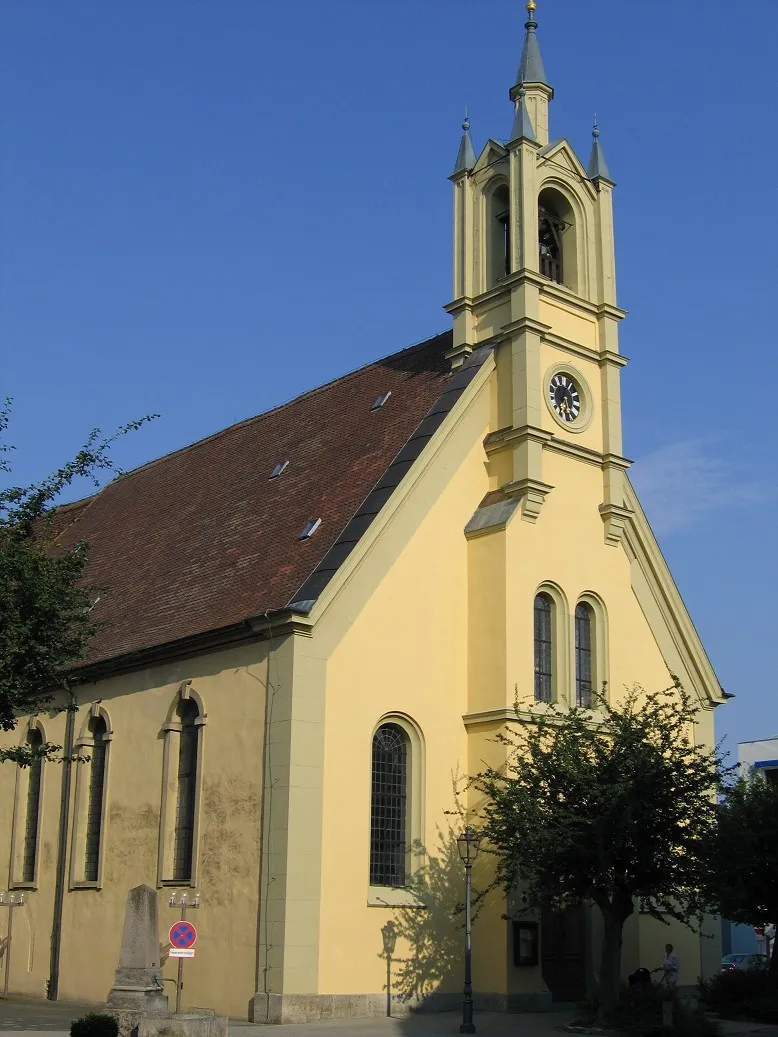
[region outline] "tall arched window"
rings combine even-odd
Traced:
[[[372,778],[370,856],[370,884],[374,886],[403,886],[406,882],[408,843],[408,738],[406,732],[397,724],[387,723],[381,725],[374,733],[372,747]]]
[[[197,774],[198,742],[199,727],[196,723],[199,714],[196,704],[192,699],[183,699],[179,704],[176,712],[181,724],[178,757],[177,790],[173,858],[173,880],[177,882],[189,882],[192,878]]]
[[[575,230],[572,209],[564,196],[552,187],[548,187],[541,192],[538,207],[539,255],[539,270],[541,274],[556,283],[576,288]]]
[[[93,743],[89,750],[90,758],[86,821],[84,833],[84,882],[97,882],[99,873],[100,849],[102,833],[103,808],[106,768],[107,742],[107,727],[104,718],[98,715],[90,721],[89,728]]]
[[[584,708],[590,708],[592,704],[593,668],[594,621],[592,608],[587,604],[582,602],[577,605],[575,612],[575,656],[576,678],[576,706]]]
[[[38,842],[43,759],[37,758],[31,763],[29,768],[22,867],[22,881],[26,883],[35,883]],[[36,729],[32,729],[28,732],[27,741],[29,748],[39,748],[42,744],[42,734]]]
[[[548,594],[542,593],[535,596],[534,609],[534,696],[536,701],[551,702],[553,693],[553,602]]]
[[[502,278],[511,273],[510,204],[508,186],[503,184],[495,188],[487,198],[487,288],[493,287]]]

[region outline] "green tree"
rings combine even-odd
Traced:
[[[699,711],[675,677],[672,688],[649,694],[636,685],[620,703],[610,704],[604,696],[596,702],[596,712],[584,709],[539,713],[527,723],[516,710],[519,722],[498,738],[508,756],[504,767],[486,769],[472,780],[485,799],[481,822],[487,847],[497,856],[496,882],[507,891],[520,888],[537,908],[592,903],[603,913],[603,936],[598,1004],[601,1020],[611,1016],[618,997],[623,926],[637,906],[662,921],[673,918],[693,927],[709,906],[705,896],[706,843],[716,818],[715,794],[727,772],[716,749],[695,744],[695,721]]]
[[[760,773],[741,778],[727,789],[717,808],[718,823],[711,842],[709,867],[710,893],[722,915],[733,921],[759,927],[778,920],[778,784],[767,780]],[[771,970],[778,973],[778,957],[772,949]]]
[[[83,540],[64,550],[57,542],[58,525],[56,503],[63,491],[84,476],[98,486],[98,474],[119,473],[109,453],[117,438],[147,422],[148,417],[121,427],[114,435],[105,438],[99,429],[93,430],[81,450],[53,474],[39,482],[25,486],[0,486],[0,730],[9,731],[15,727],[18,717],[39,711],[65,683],[69,669],[84,657],[88,641],[95,628],[89,612],[96,593],[84,580],[88,557],[88,546]],[[46,743],[36,751],[23,747],[0,748],[0,763],[10,760],[25,765],[36,755],[53,756],[61,747]],[[0,473],[10,474],[9,454],[12,448],[2,441],[9,422],[9,400],[0,411]]]

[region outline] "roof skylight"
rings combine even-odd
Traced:
[[[375,401],[371,407],[371,411],[376,411],[382,408],[387,401],[391,395],[391,390],[382,393],[377,397]]]
[[[319,527],[321,523],[321,518],[317,518],[315,519],[310,519],[303,530],[298,539],[303,540],[312,537]]]
[[[289,460],[285,460],[278,463],[273,470],[269,478],[272,479],[278,478],[282,474],[289,464]]]

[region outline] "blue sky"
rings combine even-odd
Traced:
[[[463,108],[469,105],[476,147],[509,131],[512,113],[507,96],[520,55],[525,13],[517,0],[305,0],[284,4],[250,0],[5,0],[0,7],[2,126],[0,264],[0,392],[14,396],[15,478],[40,478],[76,449],[93,424],[108,428],[153,411],[162,417],[120,445],[118,459],[130,468],[449,326],[441,307],[450,299],[450,170],[456,154]],[[738,698],[718,714],[719,733],[735,740],[778,734],[778,684],[774,664],[778,575],[774,512],[778,505],[776,312],[778,147],[774,133],[776,0],[682,2],[671,6],[643,0],[538,0],[539,40],[556,97],[551,108],[551,137],[566,136],[586,160],[595,110],[611,172],[618,183],[615,200],[619,301],[631,313],[622,326],[625,448],[647,511],[724,687]]]

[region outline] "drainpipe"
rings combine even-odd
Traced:
[[[63,751],[63,772],[61,794],[60,814],[51,941],[50,974],[47,986],[47,999],[54,1001],[58,999],[59,972],[62,930],[62,920],[64,901],[70,805],[70,794],[72,773],[75,718],[78,706],[74,692],[65,684],[69,699],[66,709],[66,721]]]

